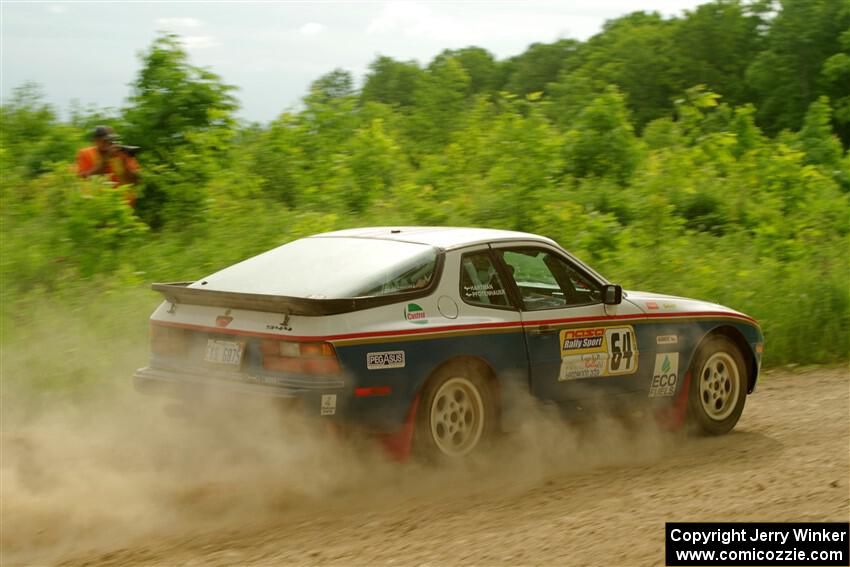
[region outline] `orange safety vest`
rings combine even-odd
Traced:
[[[80,149],[77,155],[77,170],[78,176],[93,168],[101,162],[103,158],[96,146]],[[104,172],[116,186],[120,186],[124,184],[122,179],[125,173],[125,160],[121,157],[114,157],[109,159]],[[133,172],[137,172],[140,168],[136,159],[132,157],[126,157],[126,166]],[[125,191],[125,196],[128,202],[131,206],[135,206],[136,198],[134,193],[129,186]]]

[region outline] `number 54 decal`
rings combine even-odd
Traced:
[[[562,330],[560,334],[562,364],[559,379],[560,381],[600,376],[633,374],[637,369],[638,361],[638,350],[634,329],[629,325],[619,327],[594,327]]]
[[[638,360],[637,342],[633,328],[629,327],[618,327],[605,329],[605,337],[608,349],[608,362],[606,374],[610,375],[629,374],[636,372]]]

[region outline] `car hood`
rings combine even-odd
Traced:
[[[729,314],[738,315],[750,318],[750,316],[722,305],[706,301],[661,294],[629,290],[624,292],[624,299],[636,306],[644,312],[649,314],[656,313],[683,312]]]

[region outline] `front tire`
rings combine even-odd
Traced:
[[[740,350],[730,338],[720,335],[715,335],[706,339],[699,349],[691,366],[692,377],[688,397],[688,410],[689,422],[697,432],[710,435],[722,435],[733,429],[742,414],[746,399],[748,379],[747,368]]]
[[[422,393],[421,404],[417,411],[417,425],[414,437],[414,447],[418,455],[428,460],[457,460],[478,450],[490,440],[495,426],[495,403],[488,380],[474,364],[457,363],[450,365],[433,376],[426,385]]]

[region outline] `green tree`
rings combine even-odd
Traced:
[[[841,52],[833,54],[825,61],[821,71],[821,79],[824,85],[824,89],[833,102],[834,114],[834,119],[836,126],[836,132],[844,142],[845,147],[850,146],[850,88],[847,87],[850,83],[850,28],[841,34],[840,38]]]
[[[155,39],[151,47],[140,55],[142,67],[132,86],[132,93],[123,115],[124,129],[121,133],[127,142],[141,146],[144,151],[143,187],[137,210],[150,225],[158,226],[169,220],[179,224],[191,219],[197,220],[203,216],[205,198],[204,184],[216,175],[235,125],[234,112],[238,105],[232,93],[234,87],[224,84],[216,74],[191,64],[176,35],[164,34]]]
[[[392,189],[404,160],[395,141],[384,130],[382,119],[375,119],[368,125],[357,130],[351,140],[349,152],[349,167],[354,186],[345,195],[349,210],[361,212],[367,209],[375,198],[386,198]]]
[[[260,134],[253,144],[254,146],[250,159],[252,164],[251,171],[259,177],[262,189],[289,207],[295,207],[298,203],[298,196],[304,192],[304,175],[308,164],[302,139],[302,130],[297,116],[285,112],[270,125],[269,129]]]
[[[192,134],[217,129],[232,129],[235,125],[234,112],[237,108],[237,103],[232,93],[235,87],[223,83],[220,77],[208,70],[192,65],[177,36],[173,34],[166,34],[157,38],[149,49],[140,55],[142,67],[137,78],[132,84],[132,93],[129,99],[129,106],[123,111],[126,131],[122,133],[128,142],[142,146],[145,150],[147,160],[154,159],[157,163],[174,164],[174,151],[181,146],[190,145]]]
[[[805,154],[805,163],[820,166],[845,189],[850,189],[850,172],[846,171],[842,165],[843,149],[840,140],[832,131],[831,122],[832,111],[827,97],[823,96],[810,105],[804,120],[803,126],[799,132],[800,146]]]
[[[493,55],[485,49],[478,47],[467,47],[461,49],[445,50],[439,54],[429,66],[429,69],[439,67],[445,59],[453,59],[459,63],[469,78],[469,94],[490,93],[495,92],[500,86],[501,77],[498,65]]]
[[[524,95],[536,92],[544,92],[548,83],[554,82],[562,72],[568,72],[574,70],[580,62],[578,56],[579,42],[571,39],[562,39],[550,44],[542,43],[534,43],[521,55],[508,59],[503,65],[505,76],[504,88],[510,92]]]
[[[453,58],[443,58],[434,62],[416,93],[414,110],[410,121],[409,134],[423,150],[433,151],[445,145],[449,140],[453,131],[462,126],[462,117],[470,105],[469,91],[470,79],[460,62]]]
[[[840,51],[840,35],[850,28],[850,2],[846,0],[781,0],[781,9],[770,22],[765,40],[766,46],[747,70],[747,80],[756,93],[759,122],[766,131],[773,134],[783,129],[796,129],[800,127],[808,107],[822,93],[821,74],[825,61],[832,55]],[[846,94],[847,83],[843,83],[842,95]]]
[[[593,78],[593,80],[615,85],[627,96],[627,103],[638,130],[653,119],[669,115],[671,98],[684,88],[676,77],[674,33],[678,22],[671,20],[664,20],[658,13],[637,12],[605,23],[602,32],[591,38],[580,49],[582,64],[574,73]]]
[[[565,136],[563,151],[566,171],[577,177],[595,176],[610,177],[624,184],[628,182],[639,158],[638,146],[624,98],[616,87],[609,87],[604,94],[596,98],[581,112],[574,126]]]
[[[361,93],[361,97],[364,102],[378,102],[393,106],[409,107],[414,105],[416,93],[425,77],[425,73],[415,61],[402,62],[396,61],[389,57],[381,56],[370,64]]]
[[[558,177],[563,165],[557,153],[563,139],[549,122],[539,106],[533,95],[530,100],[515,98],[500,101],[503,111],[490,122],[486,131],[477,134],[483,137],[482,160],[487,169],[480,170],[478,164],[470,163],[467,167],[479,169],[482,179],[471,188],[460,187],[461,204],[470,211],[471,220],[476,224],[523,230],[532,229],[543,205],[557,195]],[[456,153],[463,157],[463,148],[457,148]]]
[[[570,73],[563,73],[558,81],[547,85],[547,91],[549,95],[549,103],[546,107],[546,111],[550,118],[564,130],[569,129],[583,109],[589,105],[596,97],[604,93],[608,85],[603,81],[593,77],[592,73],[585,70],[578,70]]]
[[[752,13],[738,0],[717,0],[699,6],[693,11],[688,13],[675,25],[672,36],[675,53],[674,65],[678,84],[685,87],[701,84],[706,85],[709,90],[722,94],[727,102],[733,105],[741,104],[753,98],[745,81],[746,71],[759,51],[761,40],[759,28],[763,22],[757,14]]]
[[[353,76],[350,72],[338,68],[322,76],[311,84],[309,96],[314,97],[317,101],[326,103],[334,99],[338,99],[353,96],[355,93]]]
[[[50,171],[52,163],[66,161],[82,143],[83,139],[76,130],[59,121],[52,107],[44,102],[41,88],[37,83],[28,82],[14,89],[10,100],[0,108],[0,145],[5,151],[0,154],[0,167],[6,176],[13,170],[19,170],[22,175],[31,177]]]
[[[823,96],[810,105],[805,117],[803,126],[799,133],[801,146],[806,156],[805,162],[809,164],[823,165],[833,167],[837,167],[843,155],[843,151],[840,142],[832,132],[831,123],[831,116],[832,112],[827,97]]]

